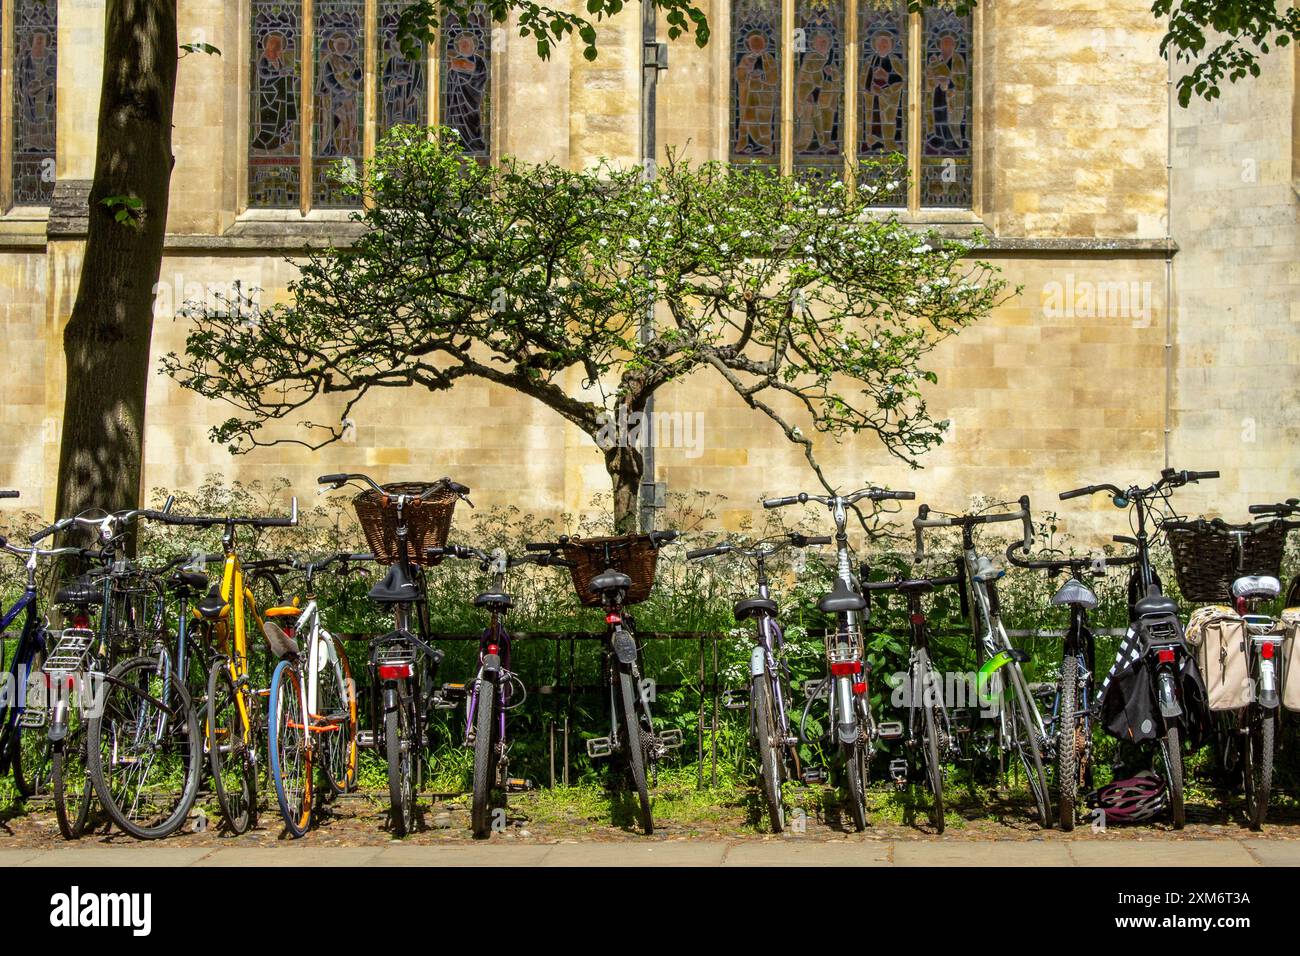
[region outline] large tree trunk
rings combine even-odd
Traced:
[[[160,273],[172,163],[171,134],[178,51],[175,0],[107,0],[104,61],[94,182],[89,197],[88,233],[78,292],[64,338],[67,378],[57,497],[60,518],[93,506],[113,510],[137,506],[141,494],[144,415],[153,319],[153,291]],[[131,197],[141,203],[133,212],[120,202],[104,203],[113,197]],[[114,215],[127,208],[131,222],[118,222]]]
[[[638,531],[640,485],[643,471],[643,456],[637,448],[619,445],[604,450],[606,468],[611,480],[614,500],[614,528],[616,535]]]

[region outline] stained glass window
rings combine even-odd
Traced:
[[[420,58],[409,59],[402,54],[397,37],[398,18],[408,0],[381,0],[379,8],[379,47],[380,95],[378,137],[382,137],[393,126],[404,124],[425,124],[427,115],[427,93],[426,62]]]
[[[481,3],[463,22],[455,15],[448,15],[443,22],[440,81],[441,87],[441,123],[457,131],[468,154],[484,160],[488,155],[490,140],[490,17]]]
[[[48,205],[53,192],[55,177],[57,10],[56,0],[18,0],[13,11],[14,76],[13,89],[13,141],[12,174],[14,205]]]
[[[732,131],[730,153],[733,162],[766,163],[775,164],[779,161],[781,0],[738,0],[732,6],[731,69],[731,97]]]
[[[858,40],[859,54],[858,77],[858,155],[862,160],[877,160],[894,155],[906,156],[908,150],[909,16],[905,0],[859,0]],[[873,204],[884,206],[904,206],[908,203],[905,176],[870,168],[862,172],[862,181],[874,182],[883,174],[899,184],[894,189],[883,191]]]
[[[312,200],[314,206],[327,207],[356,205],[357,198],[347,194],[339,179],[341,165],[348,167],[353,179],[359,173],[364,154],[365,118],[365,0],[314,0],[314,54]]]
[[[837,179],[842,175],[844,142],[843,119],[844,84],[844,8],[841,0],[796,0],[793,32],[794,74],[794,160],[796,169],[817,179]]]
[[[299,62],[302,34],[302,3],[280,0],[252,0],[252,44],[248,202],[253,206],[297,208],[300,202],[300,73]]]
[[[951,9],[936,6],[924,13],[924,79],[922,87],[922,155],[920,175],[921,205],[927,207],[966,207],[972,202],[972,182],[971,113],[973,87],[970,55],[971,45],[971,16],[959,16]]]

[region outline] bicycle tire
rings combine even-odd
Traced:
[[[937,833],[943,834],[945,826],[943,788],[943,769],[940,757],[938,707],[930,705],[928,688],[933,686],[933,675],[927,652],[920,650],[917,655],[918,666],[921,679],[920,687],[925,739],[923,757],[925,764],[927,785],[931,793],[930,821]]]
[[[492,806],[491,795],[496,769],[496,729],[497,683],[492,675],[484,674],[479,681],[476,705],[472,803],[472,827],[474,839],[483,839],[490,836]]]
[[[639,802],[639,818],[644,835],[653,835],[654,825],[647,783],[644,747],[636,706],[636,692],[632,674],[627,666],[620,666],[618,670],[624,729],[624,742],[630,775]]]
[[[273,673],[268,704],[268,747],[272,779],[282,817],[289,833],[296,838],[302,837],[310,828],[313,805],[313,746],[308,728],[311,719],[307,709],[301,676],[295,664],[288,660],[281,660]]]
[[[87,724],[87,764],[99,803],[118,826],[137,839],[157,839],[170,835],[183,825],[197,797],[201,760],[200,726],[187,690],[164,657],[140,656],[120,662],[109,672],[95,712]],[[127,805],[134,814],[152,802],[140,800],[145,786],[132,783],[157,763],[159,754],[181,761],[183,785],[171,806],[165,796],[158,812],[145,817],[152,822],[142,822],[126,812]],[[124,806],[113,786],[115,780],[126,784],[130,802]],[[132,676],[146,679],[148,686],[130,686]],[[130,768],[110,778],[109,773],[120,766]],[[105,767],[105,742],[113,758]],[[140,735],[141,726],[150,732]]]
[[[1058,820],[1062,831],[1069,832],[1074,829],[1078,793],[1080,764],[1077,705],[1078,679],[1078,657],[1069,652],[1063,659],[1059,681],[1059,697],[1057,725],[1057,757]]]
[[[751,688],[755,734],[760,764],[760,779],[769,818],[774,833],[784,832],[784,810],[781,791],[783,755],[784,746],[777,741],[778,734],[772,712],[771,687],[768,674],[764,673],[752,677]]]
[[[1276,714],[1272,711],[1265,711],[1252,723],[1247,745],[1250,751],[1249,771],[1248,820],[1250,829],[1257,832],[1261,830],[1267,814],[1274,766],[1276,725]]]
[[[85,832],[93,799],[94,785],[88,771],[86,726],[80,719],[79,712],[69,709],[68,732],[63,740],[54,745],[52,757],[51,786],[59,830],[65,840],[79,839]]]
[[[842,745],[846,767],[847,788],[849,795],[850,814],[856,832],[864,832],[868,825],[866,810],[867,767],[868,761],[866,748],[860,740],[854,743]]]
[[[384,716],[386,757],[388,762],[387,772],[390,798],[390,825],[395,836],[401,838],[413,831],[415,806],[414,785],[411,750],[414,744],[410,736],[412,730],[408,725],[412,724],[406,707],[399,701],[397,707],[386,712]]]
[[[1025,768],[1032,797],[1036,804],[1035,808],[1040,826],[1046,830],[1052,827],[1052,819],[1047,776],[1042,761],[1040,740],[1036,731],[1039,722],[1031,719],[1037,712],[1031,697],[1020,664],[1013,662],[1006,667],[1011,671],[1011,682],[1018,712],[1017,720],[1022,730],[1016,736],[1015,745],[1022,764]]]
[[[238,693],[227,659],[218,659],[211,666],[208,677],[205,740],[214,793],[226,828],[235,835],[246,832],[254,826],[257,816],[257,796],[256,763],[250,757],[237,701]]]
[[[1171,818],[1174,830],[1182,830],[1185,825],[1185,809],[1183,787],[1183,763],[1179,729],[1176,724],[1168,727],[1161,743],[1166,770],[1168,792]]]
[[[332,795],[353,791],[356,787],[358,753],[357,749],[358,725],[356,691],[345,649],[339,639],[331,634],[335,655],[326,669],[320,687],[324,699],[317,702],[318,709],[325,720],[340,729],[321,734],[319,766]]]

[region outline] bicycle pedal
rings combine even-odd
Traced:
[[[509,792],[522,792],[532,790],[536,786],[534,782],[525,778],[508,778],[506,781],[506,790]]]
[[[435,694],[431,700],[432,709],[439,711],[447,711],[457,709],[460,705],[460,701],[444,697],[440,694]]]
[[[609,756],[613,752],[612,743],[610,737],[600,737],[586,740],[586,747],[589,758],[595,759]]]
[[[656,742],[659,748],[666,750],[675,749],[681,746],[682,742],[682,735],[680,730],[676,728],[671,728],[660,732],[656,736]]]
[[[801,779],[803,783],[809,784],[826,783],[828,776],[824,768],[818,767],[805,767],[801,775]]]
[[[894,784],[901,788],[907,784],[908,770],[907,760],[900,758],[896,758],[889,763],[889,774]]]
[[[878,739],[887,741],[901,739],[905,732],[902,723],[898,721],[886,721],[878,724],[876,728]]]
[[[747,689],[734,689],[724,691],[721,696],[721,702],[724,709],[729,710],[744,710],[748,708],[749,704],[749,693]]]
[[[447,697],[465,696],[467,692],[467,686],[463,683],[444,683],[441,688],[442,694]]]

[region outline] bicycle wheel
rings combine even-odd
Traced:
[[[1078,681],[1078,658],[1073,654],[1068,654],[1063,658],[1059,683],[1059,697],[1057,723],[1057,768],[1058,818],[1062,830],[1068,832],[1074,830],[1080,771],[1080,725],[1082,718],[1075,715],[1079,708],[1077,703]]]
[[[246,725],[240,711],[240,699],[226,659],[218,659],[211,666],[208,677],[205,738],[214,792],[226,827],[235,835],[250,830],[256,821],[257,807],[256,763],[248,749],[251,731],[245,732]]]
[[[490,837],[492,807],[491,796],[496,773],[496,713],[498,688],[494,676],[485,674],[479,681],[476,701],[472,809],[472,827],[474,837],[480,839]]]
[[[636,692],[633,676],[629,668],[620,665],[618,672],[625,748],[632,783],[637,792],[639,807],[639,817],[643,832],[647,835],[653,834],[654,826],[647,784],[644,743],[636,705]]]
[[[1249,737],[1245,748],[1249,756],[1245,774],[1248,822],[1251,831],[1260,831],[1267,814],[1274,765],[1276,722],[1276,714],[1270,710],[1255,714],[1249,729]]]
[[[57,820],[61,835],[68,840],[78,839],[84,833],[88,821],[94,786],[88,770],[86,726],[79,709],[70,708],[67,715],[67,733],[63,740],[54,745],[52,755],[51,781]]]
[[[316,720],[324,728],[313,741],[316,757],[331,792],[335,794],[353,791],[356,786],[357,762],[357,709],[356,688],[351,676],[350,667],[341,641],[331,636],[333,650],[319,680]]]
[[[171,834],[183,824],[197,796],[201,762],[200,730],[188,691],[170,668],[166,657],[142,656],[119,663],[108,674],[87,725],[87,750],[89,770],[98,800],[118,827],[140,839],[157,839]]]
[[[850,745],[843,745],[849,800],[850,812],[856,831],[863,832],[867,828],[866,805],[866,791],[868,776],[868,755],[866,746],[860,741]]]
[[[917,655],[917,670],[920,676],[920,702],[923,716],[924,730],[923,754],[927,784],[932,797],[930,813],[930,820],[937,833],[943,833],[945,825],[943,793],[944,774],[941,758],[939,706],[931,702],[936,681],[927,653],[922,649]]]
[[[415,829],[415,784],[412,760],[412,749],[416,744],[413,737],[414,730],[408,707],[399,700],[397,707],[389,710],[384,714],[385,730],[385,739],[390,797],[390,812],[391,824],[394,835],[401,838]]]
[[[271,774],[281,813],[288,830],[294,837],[302,837],[310,827],[312,808],[312,745],[309,728],[310,716],[307,711],[305,694],[298,668],[290,660],[280,660],[272,677],[268,707],[269,717],[269,747]]]
[[[1014,745],[1027,774],[1027,779],[1040,825],[1044,828],[1050,828],[1052,824],[1047,776],[1042,762],[1040,738],[1037,729],[1040,724],[1036,707],[1031,697],[1020,664],[1013,662],[1005,668],[1011,672],[1011,686],[1016,699],[1014,715]]]
[[[1185,824],[1185,812],[1183,786],[1183,762],[1179,729],[1177,725],[1172,725],[1167,728],[1166,733],[1160,744],[1165,766],[1171,816],[1174,829],[1181,830]]]
[[[760,778],[768,814],[773,832],[780,833],[784,831],[784,811],[781,788],[784,776],[783,745],[774,715],[770,681],[766,674],[760,674],[752,677],[751,690],[754,727],[760,765]]]

